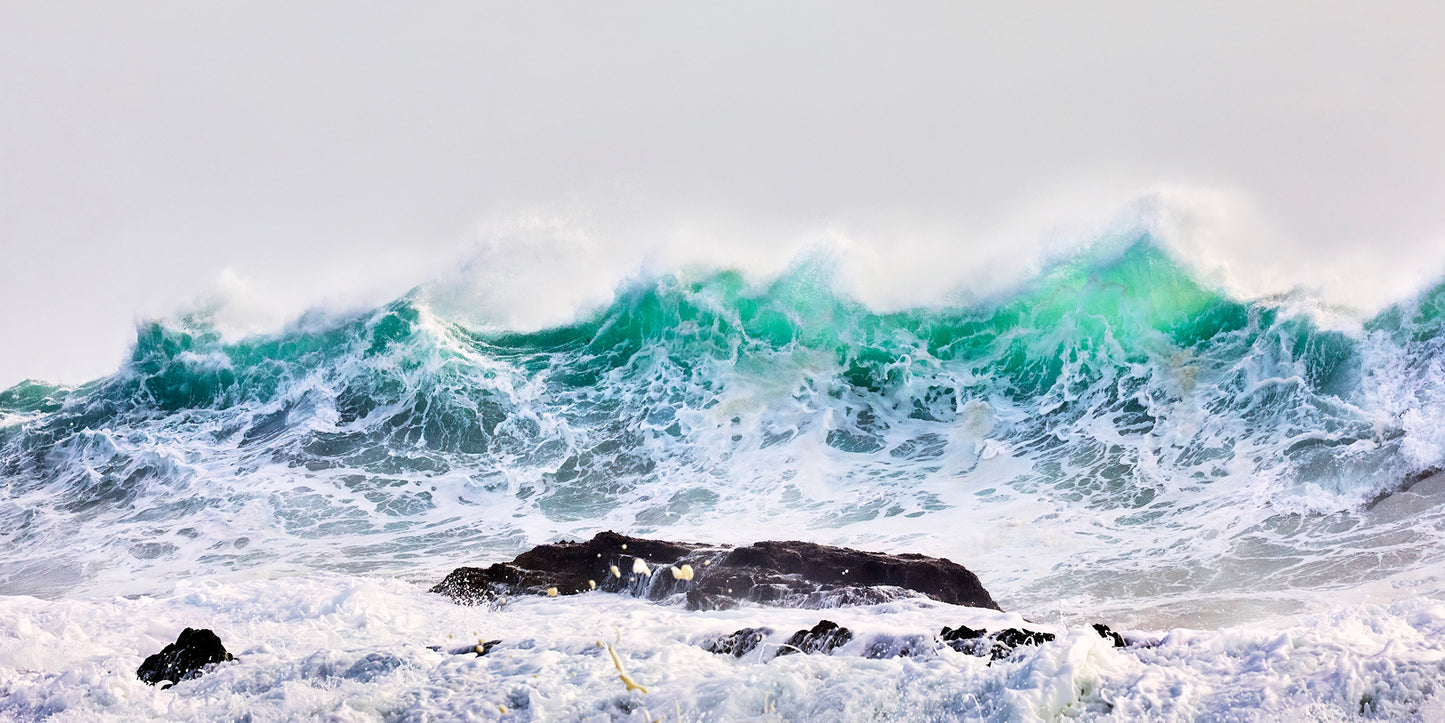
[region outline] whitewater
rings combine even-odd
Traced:
[[[1058,257],[1027,278],[969,300],[881,310],[850,295],[827,258],[808,254],[764,280],[734,268],[634,274],[605,305],[537,331],[477,326],[429,284],[366,312],[305,314],[281,331],[234,338],[206,308],[140,325],[131,353],[114,374],[76,387],[28,381],[0,393],[0,720],[102,720],[1262,720],[1445,720],[1445,475],[1445,279],[1370,315],[1327,310],[1305,294],[1245,299],[1207,282],[1172,248],[1141,232]],[[464,607],[426,591],[454,567],[504,561],[534,545],[602,532],[735,545],[776,538],[950,558],[976,573],[1006,613],[914,599],[824,611],[758,608],[697,612],[604,592]],[[962,624],[992,629],[1027,624],[1057,639],[997,662],[942,648],[906,658],[870,659],[870,644]],[[805,629],[825,616],[859,633],[832,655],[718,657],[699,644],[746,626]],[[213,628],[238,659],[164,691],[139,682],[133,671],[185,627]],[[1140,645],[1115,649],[1089,627],[1104,621]],[[646,693],[626,688],[602,644],[611,646]],[[501,639],[488,656],[450,655],[452,646]]]

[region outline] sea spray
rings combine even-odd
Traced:
[[[573,324],[531,333],[478,332],[434,313],[416,294],[330,325],[305,324],[280,334],[227,341],[202,314],[142,324],[131,356],[116,374],[73,389],[26,384],[0,395],[0,467],[7,490],[0,583],[8,593],[143,592],[167,577],[265,570],[379,571],[425,581],[464,559],[511,556],[530,543],[609,528],[662,536],[740,542],[776,537],[778,529],[823,542],[916,551],[969,561],[1009,607],[1058,605],[1061,598],[1166,616],[1176,593],[1215,599],[1220,609],[1290,611],[1314,590],[1401,579],[1435,542],[1420,520],[1372,521],[1362,506],[1439,465],[1441,287],[1391,308],[1351,330],[1321,325],[1282,302],[1236,300],[1204,286],[1148,237],[1107,245],[1056,264],[1009,294],[971,307],[875,312],[833,289],[826,266],[807,260],[765,285],[726,270],[694,279],[663,274],[622,288],[611,306]],[[1414,581],[1406,589],[1429,593],[1434,583]]]

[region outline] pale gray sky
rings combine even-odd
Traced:
[[[814,233],[842,233],[868,249],[918,256],[879,273],[897,273],[1008,253],[1018,234],[1040,235],[1057,223],[1094,223],[1143,196],[1182,206],[1201,232],[1178,245],[1201,258],[1219,256],[1253,291],[1302,284],[1367,308],[1445,270],[1445,65],[1445,3],[1096,2],[1092,3],[596,2],[18,2],[0,2],[0,388],[27,377],[78,382],[116,369],[141,316],[164,314],[244,278],[262,303],[293,311],[311,303],[361,303],[394,294],[445,269],[493,223],[536,212],[567,218],[604,249],[667,236],[670,228],[727,227],[735,234],[693,235],[712,244],[765,245]]]

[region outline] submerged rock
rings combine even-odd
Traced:
[[[977,656],[988,656],[992,660],[999,660],[1009,657],[1019,646],[1037,646],[1054,640],[1056,636],[1050,633],[1013,628],[1009,628],[990,634],[985,630],[977,630],[962,625],[954,629],[944,627],[938,637],[955,650]]]
[[[743,601],[786,607],[823,608],[884,602],[919,594],[950,604],[1000,609],[973,573],[950,560],[914,554],[890,555],[795,541],[758,543],[738,548],[649,540],[603,531],[587,542],[564,542],[538,546],[507,563],[497,563],[485,568],[459,567],[431,590],[469,605],[506,595],[543,594],[551,587],[564,596],[596,589],[628,593],[653,600],[673,598],[695,610],[725,609]],[[679,576],[671,570],[690,569],[690,575]]]
[[[825,654],[850,642],[853,637],[852,631],[829,620],[822,620],[810,629],[796,631],[777,652],[777,657],[800,652],[808,654],[820,653]]]
[[[476,644],[457,648],[453,648],[445,651],[453,655],[461,655],[472,654],[477,657],[481,657],[486,655],[503,641],[500,640],[490,640],[486,641],[480,641]],[[437,652],[442,652],[445,650],[440,646],[427,646],[428,649]]]
[[[218,636],[212,630],[185,628],[174,643],[166,646],[158,653],[146,658],[136,672],[138,678],[152,686],[165,681],[171,681],[162,688],[168,688],[171,684],[200,676],[206,665],[235,659],[226,650]]]
[[[937,644],[931,636],[918,634],[902,635],[883,634],[875,636],[862,653],[863,657],[871,659],[887,659],[899,657],[919,658],[929,656],[936,652]]]
[[[1017,649],[1024,646],[1035,647],[1056,639],[1055,634],[1010,628],[999,632],[991,636],[995,644],[989,652],[990,660],[998,660],[1010,657]]]
[[[725,610],[736,608],[738,604],[736,600],[724,596],[707,594],[699,590],[688,590],[685,596],[685,604],[688,610],[696,611]]]
[[[827,654],[851,642],[856,636],[851,630],[824,619],[810,629],[799,630],[778,647],[772,658],[800,652],[808,654],[817,653]],[[938,646],[932,636],[915,634],[904,635],[878,634],[866,640],[861,650],[862,657],[873,659],[886,659],[900,657],[925,657],[934,654]],[[733,633],[716,637],[701,644],[703,649],[713,653],[741,658],[757,650],[775,630],[766,627],[742,628]]]
[[[951,629],[945,626],[939,634],[939,638],[949,647],[956,651],[978,656],[991,656],[995,646],[993,641],[985,638],[987,631],[982,629],[975,630],[965,625],[961,625],[957,628]]]
[[[774,632],[771,628],[761,627],[741,629],[731,634],[714,639],[703,647],[710,652],[717,654],[725,654],[740,658],[755,650],[761,642]]]
[[[999,643],[1012,648],[1026,645],[1031,646],[1036,646],[1055,640],[1056,636],[1050,633],[1013,628],[1007,628],[989,636]]]
[[[1007,659],[1021,647],[1036,647],[1056,640],[1056,634],[1019,628],[1007,628],[993,632],[961,625],[956,628],[943,627],[937,635],[917,634],[877,633],[863,639],[857,654],[870,659],[885,659],[901,657],[924,658],[933,656],[942,647],[995,661]],[[828,620],[822,620],[812,628],[797,631],[779,646],[774,658],[800,652],[829,654],[853,641],[857,636],[853,631]],[[733,633],[712,638],[700,644],[706,651],[741,658],[758,649],[774,632],[770,627],[742,628]],[[1092,625],[1094,631],[1118,647],[1128,647],[1128,643],[1118,634],[1101,624]]]

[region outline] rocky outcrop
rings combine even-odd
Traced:
[[[139,679],[152,685],[168,681],[162,688],[169,688],[172,684],[199,676],[207,665],[234,659],[214,632],[208,629],[185,628],[174,643],[166,646],[158,653],[146,658],[136,672]]]
[[[575,594],[595,589],[627,593],[653,600],[671,600],[695,610],[724,609],[743,601],[787,607],[824,608],[885,602],[907,596],[923,595],[950,604],[1000,609],[973,573],[950,560],[914,554],[891,555],[794,541],[758,543],[737,548],[641,539],[603,531],[587,542],[564,542],[538,546],[507,563],[497,563],[485,568],[464,567],[456,569],[431,590],[468,605],[516,594]]]

